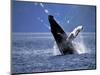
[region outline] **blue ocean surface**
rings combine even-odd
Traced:
[[[11,64],[11,72],[14,73],[26,73],[43,72],[59,71],[63,71],[78,70],[85,70],[96,69],[96,40],[95,33],[83,33],[79,34],[75,40],[77,45],[77,42],[81,44],[80,42],[82,41],[84,42],[84,46],[85,52],[80,54],[76,54],[62,55],[54,55],[54,43],[55,41],[52,35],[53,34],[47,33],[12,33],[12,42],[11,59],[12,59]],[[82,39],[79,38],[82,37]]]

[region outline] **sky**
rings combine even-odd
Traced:
[[[39,32],[37,33],[44,32],[50,32],[50,25],[48,19],[48,15],[53,15],[55,19],[64,30],[66,32],[70,32],[76,27],[80,25],[82,25],[84,29],[83,32],[95,32],[96,24],[96,8],[95,6],[85,5],[79,5],[65,4],[49,3],[33,2],[17,1],[12,1],[12,32],[31,32],[35,33]]]

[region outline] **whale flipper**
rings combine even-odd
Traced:
[[[62,55],[67,54],[72,54],[76,52],[74,47],[72,43],[72,41],[75,37],[76,39],[76,37],[81,30],[83,28],[79,26],[72,31],[69,36],[68,36],[60,26],[55,20],[53,16],[51,15],[49,15],[48,18],[50,24],[52,35],[53,33],[54,38],[59,49]]]
[[[79,26],[77,27],[71,32],[67,38],[67,40],[71,41],[74,40],[79,33],[83,28],[82,26]]]

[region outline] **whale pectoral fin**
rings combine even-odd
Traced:
[[[67,39],[68,40],[72,41],[73,40],[74,40],[79,33],[83,28],[82,26],[79,26],[75,28],[69,35]]]
[[[70,33],[67,39],[68,41],[72,41],[75,37],[73,33]]]

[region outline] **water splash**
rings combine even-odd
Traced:
[[[78,37],[73,43],[74,43],[74,46],[78,54],[88,53],[89,51],[89,50],[86,46],[84,42],[84,41],[83,37],[82,32]]]
[[[49,13],[48,9],[46,9],[43,3],[40,3],[40,5],[43,9],[46,14],[49,15]]]
[[[53,51],[53,55],[61,55],[61,54],[56,44],[56,42],[54,42]]]
[[[89,53],[89,48],[87,48],[84,42],[83,36],[82,33],[73,41],[73,45],[78,55],[79,54]],[[53,55],[61,55],[61,54],[56,44],[57,43],[54,43],[53,50]]]
[[[49,14],[49,11],[46,9],[44,10],[46,14]]]
[[[37,20],[39,20],[44,26],[50,30],[52,28],[50,26],[46,24],[42,18],[38,17]]]

